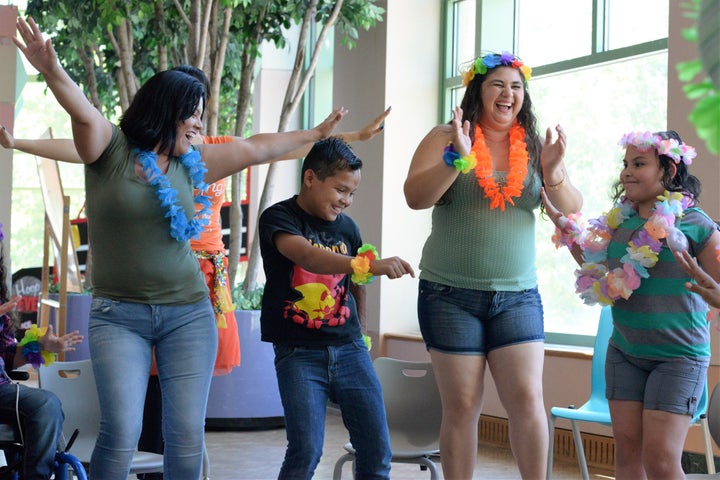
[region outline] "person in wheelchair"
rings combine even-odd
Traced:
[[[15,453],[19,458],[5,458],[9,467],[17,463],[22,480],[43,480],[51,478],[58,440],[61,434],[64,417],[59,399],[50,391],[14,383],[7,373],[30,362],[36,369],[40,364],[53,363],[55,353],[72,351],[84,338],[76,331],[57,337],[50,326],[45,330],[32,326],[20,342],[16,341],[14,323],[9,313],[16,307],[19,297],[11,298],[7,287],[4,256],[2,224],[0,224],[0,369],[0,423],[20,426],[23,446],[22,453]]]

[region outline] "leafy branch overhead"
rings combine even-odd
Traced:
[[[699,137],[704,140],[709,151],[713,153],[720,153],[720,0],[692,0],[685,4],[687,17],[695,20],[693,27],[683,30],[683,38],[698,45],[699,58],[690,61],[678,63],[676,67],[678,72],[679,79],[687,84],[682,88],[689,99],[696,102],[688,117],[695,128]],[[708,76],[695,81],[703,72],[707,72]]]
[[[211,82],[210,99],[206,108],[206,131],[208,135],[226,134],[244,136],[251,130],[251,98],[257,59],[261,58],[261,45],[268,41],[280,49],[290,45],[303,55],[295,61],[277,130],[283,131],[300,103],[317,64],[318,51],[324,46],[321,40],[334,26],[346,48],[354,47],[361,29],[373,28],[385,12],[372,0],[29,0],[26,13],[36,19],[43,31],[51,35],[60,60],[71,77],[83,88],[91,102],[109,118],[118,118],[130,103],[139,86],[157,72],[182,64],[189,64],[204,70]],[[240,182],[236,174],[230,188],[233,198],[231,213],[230,280],[234,282],[239,257],[241,233]],[[246,288],[255,289],[254,273],[246,277]],[[251,255],[259,256],[259,252],[253,249]],[[272,188],[271,176],[266,188]]]

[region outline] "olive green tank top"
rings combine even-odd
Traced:
[[[156,188],[135,174],[135,155],[130,151],[126,137],[118,127],[114,126],[111,142],[97,161],[85,166],[85,174],[89,243],[93,258],[92,269],[94,295],[122,301],[151,304],[192,304],[203,300],[209,294],[197,260],[189,247],[189,241],[179,242],[171,237],[169,231],[170,222],[156,194]],[[178,193],[178,201],[190,219],[195,211],[191,181],[184,167],[177,160],[170,163],[166,176]]]
[[[439,203],[433,207],[431,233],[425,244],[420,265],[420,278],[434,282],[461,288],[489,291],[519,291],[536,287],[537,281],[535,259],[535,210],[540,204],[540,179],[536,172],[529,169],[521,196],[513,198],[515,206],[506,203],[505,210],[496,209],[490,210],[490,204],[473,171],[466,174],[460,174]],[[503,185],[504,172],[494,172],[498,185]]]

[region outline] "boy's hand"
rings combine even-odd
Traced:
[[[700,267],[696,260],[686,251],[674,251],[672,252],[679,264],[687,274],[697,282],[696,284],[689,282],[685,283],[686,288],[690,291],[700,295],[709,305],[715,308],[720,308],[720,285]]]
[[[410,274],[414,279],[414,271],[408,262],[405,261],[398,257],[391,257],[387,258],[375,260],[371,263],[371,267],[370,269],[373,275],[384,275],[391,279],[399,278],[406,274]]]

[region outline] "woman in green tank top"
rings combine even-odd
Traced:
[[[452,122],[432,128],[416,149],[404,187],[407,204],[414,209],[432,208],[432,230],[422,254],[418,306],[420,328],[433,363],[443,403],[443,416],[440,445],[444,478],[471,479],[477,456],[477,427],[482,406],[485,369],[488,365],[509,419],[511,444],[523,479],[545,478],[548,435],[542,388],[544,339],[542,307],[536,284],[534,238],[535,209],[540,206],[540,188],[543,184],[554,202],[565,214],[580,210],[583,197],[571,183],[563,161],[566,138],[561,126],[556,127],[558,138],[553,142],[551,129],[547,128],[544,143],[539,137],[527,85],[531,71],[516,55],[489,53],[461,67],[466,91],[460,107],[454,109]]]

